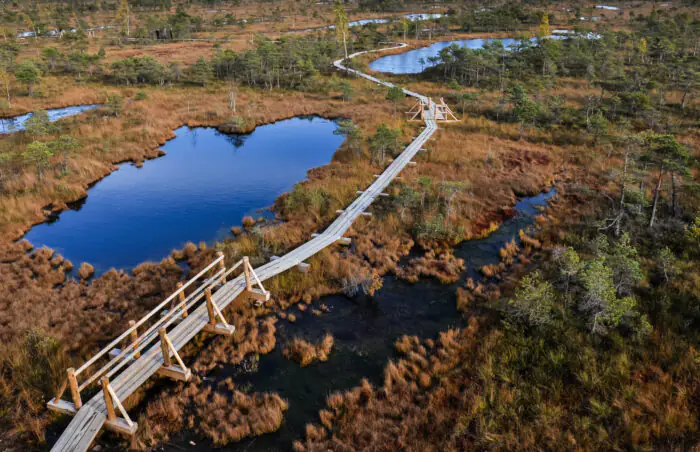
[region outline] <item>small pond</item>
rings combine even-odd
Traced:
[[[545,207],[556,191],[552,190],[536,196],[523,199],[515,207],[517,215],[507,221],[487,238],[462,242],[454,251],[456,256],[465,260],[466,269],[456,284],[441,284],[430,278],[424,278],[413,284],[390,276],[383,278],[383,287],[372,297],[362,296],[352,299],[342,295],[326,296],[315,302],[314,307],[325,303],[331,310],[317,317],[308,311],[293,310],[297,320],[293,325],[283,319],[277,322],[277,345],[269,355],[260,356],[256,371],[246,372],[243,366],[224,367],[206,376],[212,384],[232,376],[238,388],[255,392],[273,392],[288,400],[289,406],[280,429],[276,432],[225,446],[222,450],[268,451],[277,450],[291,450],[293,440],[304,438],[304,428],[307,423],[318,423],[318,411],[324,408],[329,394],[358,386],[365,377],[375,386],[381,384],[384,366],[395,356],[394,342],[404,334],[430,338],[449,328],[465,326],[466,321],[456,308],[455,290],[469,277],[479,280],[481,266],[499,262],[499,250],[512,239],[519,243],[518,232],[532,225],[541,208]],[[301,336],[317,344],[327,331],[334,336],[335,346],[328,362],[315,362],[304,368],[283,356],[283,347],[292,337]],[[168,451],[190,450],[207,451],[213,447],[212,443],[189,431],[184,431],[170,439],[170,444],[163,447]]]
[[[479,49],[489,42],[501,41],[505,47],[513,46],[517,40],[510,38],[503,38],[501,39],[474,39],[445,41],[437,42],[429,46],[413,50],[399,54],[384,56],[370,63],[369,68],[374,71],[396,74],[414,74],[422,72],[433,65],[429,60],[429,58],[438,56],[441,50],[455,44],[459,46],[474,49]]]
[[[369,64],[369,68],[374,71],[385,73],[398,74],[415,74],[423,72],[426,69],[435,65],[429,61],[429,58],[438,56],[441,50],[455,44],[461,47],[472,49],[480,49],[487,43],[499,41],[507,48],[514,46],[518,40],[511,38],[477,38],[463,40],[443,41],[437,42],[431,45],[406,52],[382,57],[375,60]],[[548,37],[551,39],[564,39],[566,36],[554,34]],[[532,38],[533,43],[538,38]]]
[[[76,265],[89,261],[99,274],[111,268],[127,269],[147,260],[159,261],[176,248],[180,248],[187,242],[212,241],[226,237],[233,225],[240,225],[243,215],[260,216],[259,210],[270,206],[278,196],[306,178],[308,169],[328,164],[345,137],[335,134],[337,122],[317,117],[298,117],[262,126],[248,135],[228,135],[211,128],[180,128],[175,131],[177,136],[161,147],[167,155],[144,163],[142,169],[127,163],[88,190],[89,196],[52,221],[35,226],[24,237],[34,245],[51,247]]]
[[[63,118],[79,114],[92,109],[99,107],[99,104],[89,104],[87,105],[71,106],[69,107],[47,110],[50,122],[53,122]],[[33,116],[33,112],[27,114],[10,118],[0,119],[0,134],[9,133],[24,130],[26,121]]]

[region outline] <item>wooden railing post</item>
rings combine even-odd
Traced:
[[[140,357],[140,353],[137,349],[139,345],[138,340],[138,333],[136,328],[134,328],[134,329],[131,333],[131,338],[132,344],[134,348],[134,354],[135,358],[139,358]],[[132,319],[129,323],[130,328],[134,327],[137,323],[133,320]]]
[[[219,269],[222,273],[221,282],[222,285],[226,283],[226,277],[225,273],[226,273],[225,261],[223,252],[219,251],[215,254],[218,256],[216,257],[221,259],[218,265]]]
[[[252,289],[252,281],[250,273],[250,267],[249,260],[248,256],[244,256],[246,257],[243,257],[243,264],[245,277],[246,285],[246,289],[249,293]]]
[[[72,397],[74,406],[76,410],[82,408],[82,403],[78,384],[74,368],[67,368],[67,376]]]
[[[164,367],[171,367],[170,353],[169,348],[167,344],[167,336],[165,328],[160,328],[159,332],[161,345],[161,349],[163,357]]]
[[[216,317],[213,305],[211,288],[207,288],[205,292],[206,302],[207,309],[209,318],[209,324],[212,328],[216,326]]]
[[[102,384],[106,409],[107,409],[107,421],[113,421],[116,419],[116,415],[112,398],[109,392],[109,377],[102,377]]]
[[[208,324],[204,326],[204,330],[211,333],[229,336],[233,334],[235,328],[227,323],[223,315],[217,306],[213,302],[211,289],[209,286],[205,291],[206,305],[209,318]]]
[[[185,295],[184,291],[180,291],[178,295],[178,304],[183,304],[181,303],[185,301]],[[186,305],[183,305],[182,310],[182,317],[183,319],[188,317],[188,313]],[[182,282],[178,282],[177,287],[179,291],[183,286]]]

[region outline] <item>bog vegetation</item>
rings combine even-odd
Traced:
[[[359,220],[349,232],[351,248],[330,247],[311,259],[309,273],[285,273],[265,283],[275,301],[261,308],[238,302],[229,315],[236,327],[235,337],[196,341],[182,352],[197,376],[192,382],[146,388],[127,403],[142,427],[132,447],[155,448],[185,428],[219,446],[279,429],[289,404],[283,397],[205,377],[223,366],[254,374],[261,356],[278,347],[302,366],[332,365],[334,340],[330,334],[316,345],[298,336],[283,345],[276,342],[277,322],[293,323],[298,315],[324,314],[314,300],[331,293],[372,297],[388,273],[411,282],[428,277],[459,285],[454,302],[469,326],[432,337],[397,337],[395,359],[387,364],[383,381],[360,381],[356,389],[332,395],[295,446],[298,450],[381,449],[462,450],[475,448],[692,449],[700,442],[700,191],[698,183],[698,16],[694,3],[649,4],[613,11],[555,2],[470,5],[461,1],[444,8],[442,17],[410,22],[402,14],[425,10],[394,0],[316,6],[315,2],[106,0],[17,2],[0,8],[0,106],[4,117],[34,111],[24,130],[0,137],[0,338],[6,346],[0,357],[0,439],[11,451],[45,447],[47,427],[57,419],[43,408],[62,382],[65,368],[78,363],[173,291],[186,272],[197,272],[220,250],[230,263],[249,255],[254,267],[301,244],[326,225],[410,142],[418,129],[401,114],[411,106],[401,93],[333,72],[331,62],[350,53],[401,39],[420,47],[437,38],[481,36],[517,38],[512,48],[495,42],[476,50],[454,46],[443,49],[424,73],[410,77],[382,75],[414,91],[448,102],[463,120],[441,128],[432,143],[372,207],[373,218]],[[86,195],[87,187],[113,171],[117,163],[158,157],[158,147],[182,124],[215,126],[226,132],[244,133],[261,124],[305,113],[337,118],[345,141],[330,165],[316,169],[273,205],[281,223],[242,219],[232,237],[213,246],[191,243],[159,262],[95,276],[91,263],[71,263],[57,253],[17,240],[29,227]],[[451,252],[454,244],[487,235],[512,214],[516,197],[535,194],[554,186],[558,195],[535,224],[500,250],[498,263],[481,267],[478,278],[464,280],[464,262]],[[85,103],[103,104],[91,113],[52,123],[46,109]],[[386,18],[386,23],[350,27],[350,21],[367,17]],[[369,56],[347,63],[363,69]]]

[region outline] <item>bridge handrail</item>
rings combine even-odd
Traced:
[[[214,266],[223,260],[225,256],[221,255],[186,283],[179,288],[142,318],[136,323],[102,349],[75,371],[76,377],[92,365],[100,358],[106,354],[127,337],[140,326],[142,325],[154,315],[160,311],[177,296],[193,283],[210,270]],[[112,361],[121,359],[122,353],[112,360]],[[159,321],[162,321],[167,316],[166,316]]]
[[[182,308],[188,310],[204,296],[204,292],[207,288],[215,286],[224,273],[224,270],[219,270],[208,282],[198,288],[178,304],[172,307],[162,318],[120,351],[121,353],[107,363],[87,380],[79,386],[79,391],[81,391],[95,381],[114,365],[118,364],[105,375],[110,378],[117,372],[149,344],[155,339],[159,338],[158,331],[161,328],[167,328],[178,318],[174,315]]]

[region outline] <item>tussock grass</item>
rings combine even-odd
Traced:
[[[327,361],[334,344],[334,340],[332,335],[326,334],[318,345],[314,345],[300,338],[295,338],[285,347],[284,352],[285,357],[297,362],[303,367],[308,365],[315,361]]]

